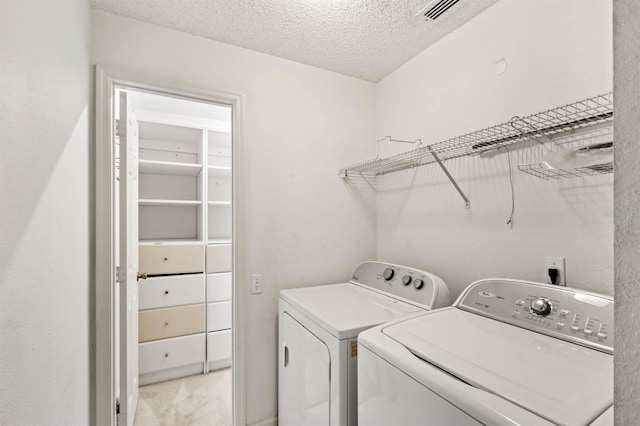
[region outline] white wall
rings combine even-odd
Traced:
[[[622,0],[614,2],[615,72],[615,89],[616,97],[615,126],[616,142],[615,165],[616,169],[615,182],[615,259],[616,326],[615,331],[618,336],[625,336],[616,340],[615,377],[616,425],[635,425],[640,411],[640,342],[640,315],[637,304],[640,300],[640,263],[640,198],[638,181],[640,183],[640,151],[638,143],[640,136],[640,69],[638,65],[638,54],[640,50],[640,3],[636,0]]]
[[[337,176],[337,170],[344,164],[372,155],[374,132],[374,84],[289,61],[101,12],[94,12],[94,62],[151,75],[166,81],[244,94],[244,138],[246,161],[246,225],[247,245],[246,274],[263,273],[265,291],[262,295],[248,296],[246,372],[247,423],[253,423],[271,419],[277,415],[277,298],[280,289],[347,280],[355,266],[361,261],[375,257],[375,204],[369,194],[354,191]]]
[[[91,17],[88,2],[81,0],[52,1],[0,1],[0,138],[3,144],[0,153],[0,284],[0,425],[68,424],[85,426],[89,421],[90,360],[89,355],[89,116]]]
[[[455,297],[473,280],[490,277],[510,277],[540,281],[545,278],[543,257],[547,255],[566,256],[567,283],[572,286],[610,294],[613,290],[613,201],[612,176],[545,181],[517,171],[518,152],[512,152],[515,194],[515,217],[513,229],[506,224],[512,210],[507,153],[502,151],[490,157],[467,157],[445,163],[471,201],[469,211],[436,164],[385,176],[379,180],[377,201],[378,211],[377,240],[378,258],[421,267],[439,275],[449,284]],[[498,3],[397,70],[377,85],[377,137],[388,135],[408,139],[422,138],[427,144],[507,121],[514,115],[527,115],[612,90],[612,1],[594,0],[509,0]],[[509,65],[504,75],[497,75],[493,67],[503,57]]]

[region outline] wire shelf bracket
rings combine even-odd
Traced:
[[[437,154],[431,150],[431,147],[428,147],[435,160],[440,167],[446,175],[464,201],[465,203],[465,208],[470,208],[470,202],[468,198],[444,165]]]

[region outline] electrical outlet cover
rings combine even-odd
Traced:
[[[544,273],[544,282],[550,284],[551,284],[551,280],[548,273],[548,269],[557,269],[558,271],[557,285],[566,286],[565,257],[556,257],[546,256],[544,260],[544,266],[545,264]]]

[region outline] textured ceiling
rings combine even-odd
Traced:
[[[253,50],[270,54],[317,67],[376,82],[402,65],[426,48],[474,17],[499,0],[461,0],[437,20],[426,22],[414,15],[432,0],[177,0],[91,0],[93,8]]]

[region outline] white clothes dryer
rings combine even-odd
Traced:
[[[360,424],[369,426],[382,425],[609,425],[613,424],[613,301],[611,297],[574,289],[518,280],[488,279],[472,283],[452,306],[379,326],[362,333],[359,338],[358,405]]]
[[[344,283],[286,290],[280,291],[279,308],[279,400],[278,425],[283,426],[348,425],[353,426],[357,425],[357,336],[361,331],[382,323],[409,315],[449,305],[450,301],[448,288],[440,278],[427,272],[403,266],[379,262],[366,262],[358,266],[349,282]]]

